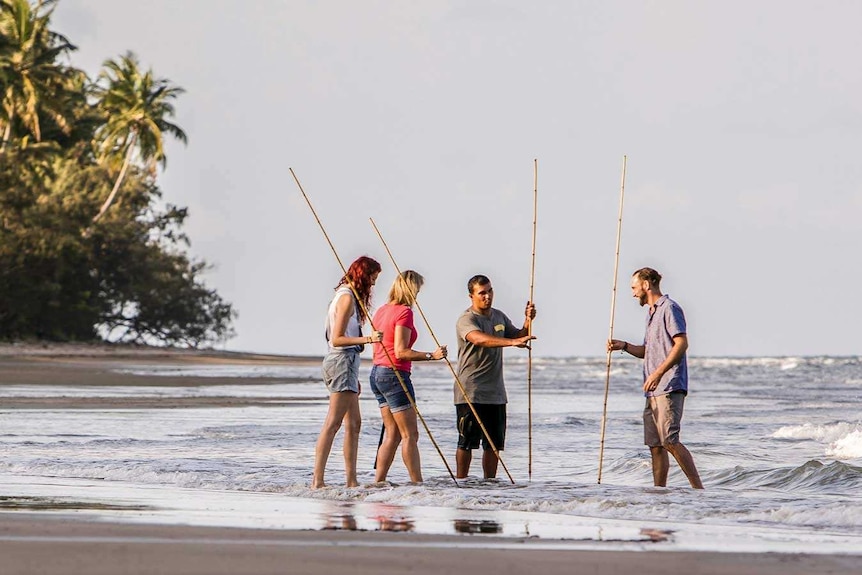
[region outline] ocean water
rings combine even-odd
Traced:
[[[153,375],[235,376],[243,378],[238,385],[166,387],[28,386],[7,382],[0,386],[0,490],[21,498],[21,509],[42,498],[85,497],[107,506],[112,501],[142,501],[157,491],[159,508],[186,509],[185,521],[216,501],[234,501],[219,514],[221,524],[247,525],[250,509],[282,509],[291,502],[315,501],[329,510],[304,527],[325,528],[340,517],[346,528],[370,528],[366,518],[385,512],[411,528],[444,516],[435,532],[510,533],[509,524],[528,523],[510,534],[533,534],[552,524],[543,537],[568,537],[582,525],[629,526],[668,532],[703,532],[702,547],[710,547],[710,534],[733,531],[741,540],[759,533],[757,549],[772,550],[779,541],[796,549],[816,550],[839,540],[838,550],[862,553],[862,357],[690,358],[691,391],[686,402],[681,439],[692,453],[707,490],[692,490],[673,460],[667,488],[653,488],[648,450],[642,445],[641,361],[615,355],[612,367],[602,484],[597,484],[600,425],[605,377],[605,358],[534,358],[532,376],[532,477],[529,470],[526,361],[509,352],[505,370],[509,397],[509,422],[504,461],[515,482],[511,483],[501,465],[497,481],[483,481],[477,457],[469,479],[456,485],[420,424],[424,485],[410,485],[398,454],[386,486],[370,486],[381,420],[367,381],[370,364],[363,359],[362,430],[359,456],[360,488],[345,489],[340,434],[327,465],[327,489],[309,489],[315,441],[328,407],[318,366],[125,366],[124,371]],[[64,397],[179,397],[198,396],[284,398],[286,403],[270,406],[175,409],[4,409],[4,397]],[[443,363],[418,363],[413,374],[419,409],[453,471],[456,438],[451,374]],[[260,384],[259,377],[284,378],[286,383]],[[195,508],[190,500],[210,501]]]

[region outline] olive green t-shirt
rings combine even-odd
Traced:
[[[459,318],[456,324],[456,330],[458,342],[458,377],[465,389],[471,403],[499,405],[507,404],[507,397],[503,376],[503,347],[490,348],[477,346],[466,340],[467,333],[477,330],[492,336],[511,338],[517,337],[520,332],[503,312],[493,308],[488,316],[480,314],[469,308]],[[454,404],[467,403],[456,382],[454,388]]]

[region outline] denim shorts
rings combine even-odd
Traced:
[[[357,351],[351,350],[346,352],[329,353],[324,359],[322,367],[324,382],[329,393],[335,393],[347,391],[357,393],[359,392],[359,376],[360,356]]]
[[[391,413],[395,413],[413,408],[394,370],[385,366],[373,365],[370,377],[370,383],[371,389],[378,401],[380,408],[388,407]],[[409,373],[400,370],[396,373],[400,374],[411,396],[415,400],[415,394]]]

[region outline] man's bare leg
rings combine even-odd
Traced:
[[[458,448],[456,452],[456,478],[462,479],[467,477],[469,471],[472,458],[472,451],[466,449]]]
[[[667,450],[662,447],[650,447],[650,450],[652,462],[652,469],[655,486],[665,487],[667,484],[667,479],[669,468],[669,460]]]
[[[485,449],[483,452],[483,470],[485,479],[496,478],[497,470],[499,460],[494,451],[490,449]]]
[[[672,454],[689,481],[691,486],[696,489],[704,489],[692,456],[687,448],[681,443],[667,445],[666,450]],[[665,470],[665,477],[668,471]]]

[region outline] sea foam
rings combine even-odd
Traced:
[[[862,458],[862,430],[857,429],[831,443],[826,452],[827,455],[839,459],[851,459]]]
[[[807,423],[802,425],[786,426],[780,428],[772,434],[772,438],[785,439],[811,439],[816,441],[829,443],[837,441],[854,432],[862,430],[862,426],[857,423],[839,422],[839,423],[824,425],[818,425]]]
[[[834,424],[826,425],[816,425],[808,423],[797,426],[784,426],[772,434],[772,438],[783,439],[809,439],[828,444],[825,450],[826,456],[844,460],[862,458],[862,423],[839,422]]]

